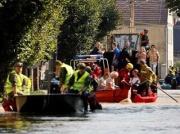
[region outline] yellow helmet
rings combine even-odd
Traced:
[[[126,69],[133,69],[133,64],[129,63],[126,65]]]

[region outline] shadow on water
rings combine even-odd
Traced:
[[[43,114],[37,113],[19,113],[11,112],[8,112],[0,114],[0,133],[23,133],[32,132],[31,129],[33,127],[38,128],[38,125],[43,124],[44,124],[44,127],[49,126],[47,125],[53,126],[53,124],[55,125],[62,126],[64,122],[74,122],[79,121],[81,122],[86,121],[88,120],[88,116],[82,113],[83,112],[77,113],[62,114],[54,113],[47,113]],[[36,132],[36,130],[32,130],[35,132]],[[43,130],[43,127],[42,128]]]

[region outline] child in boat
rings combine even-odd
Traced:
[[[140,80],[138,76],[139,71],[137,69],[133,69],[132,72],[132,76],[134,77],[130,78],[130,82],[129,82],[132,86],[132,88],[137,90],[138,85],[139,87],[140,81]]]
[[[110,74],[110,76],[108,79],[107,77],[105,89],[110,90],[114,90],[116,87],[115,83],[115,79],[119,76],[118,72],[114,71],[113,70]]]

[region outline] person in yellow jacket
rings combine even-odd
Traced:
[[[149,87],[151,84],[152,83],[156,84],[157,83],[157,79],[156,75],[148,65],[147,65],[145,60],[143,59],[141,59],[139,65],[140,63],[140,75],[139,73],[140,82],[141,82],[138,88],[138,89],[137,93],[139,94],[143,94],[142,93],[145,88],[145,96],[148,96]]]
[[[6,112],[7,111],[11,111],[11,110],[15,111],[16,109],[15,105],[14,96],[18,96],[16,95],[21,94],[23,82],[23,74],[22,76],[23,64],[20,62],[16,62],[18,63],[15,63],[13,67],[15,68],[8,74],[5,84],[4,89],[4,97],[3,106]]]
[[[59,78],[59,82],[60,80],[59,85],[60,93],[62,93],[66,92],[68,81],[69,83],[69,80],[73,74],[74,72],[74,71],[71,66],[64,63],[62,61],[56,60],[55,64],[56,72],[57,70],[57,75],[60,75],[58,76]]]
[[[32,84],[30,78],[22,74],[23,77],[22,90],[21,90],[23,94],[29,95],[30,93],[31,86]]]
[[[78,66],[78,70],[76,70],[70,79],[68,85],[68,93],[76,93],[80,95],[83,101],[84,107],[84,112],[87,113],[88,111],[88,102],[89,90],[88,92],[90,83],[91,82],[90,75],[86,70],[85,72],[86,65],[83,63],[79,63]]]

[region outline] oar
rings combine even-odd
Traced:
[[[159,89],[168,96],[178,103],[178,101],[174,98],[171,96],[161,88],[155,85],[152,85]]]
[[[178,103],[178,101],[174,98],[171,96],[161,88],[153,84],[153,86],[154,86],[159,89],[168,96]],[[139,73],[138,74],[143,77],[148,81],[151,82],[150,80],[143,76]]]

